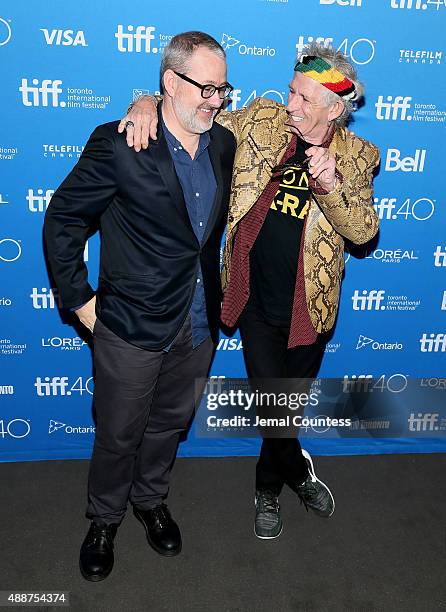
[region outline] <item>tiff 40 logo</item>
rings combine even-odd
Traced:
[[[406,389],[408,382],[408,376],[401,373],[396,373],[389,376],[383,374],[378,377],[375,377],[370,374],[350,375],[346,374],[343,379],[343,392],[345,393],[365,391],[366,392],[370,392],[374,391],[383,392],[400,393]]]
[[[374,197],[374,207],[378,215],[380,220],[406,220],[410,219],[416,221],[426,221],[431,218],[435,211],[435,200],[423,197],[413,201],[411,198],[407,198],[400,203],[397,198],[380,197]]]
[[[436,7],[437,11],[446,6],[446,0],[390,0],[390,7],[393,9],[404,9],[425,10],[431,7]]]
[[[31,430],[30,420],[28,418],[27,420],[20,418],[16,418],[9,420],[0,419],[0,438],[4,440],[8,436],[12,438],[19,439],[28,436]]]
[[[330,37],[315,37],[309,36],[305,38],[304,36],[300,35],[297,43],[296,44],[297,55],[300,56],[303,51],[304,46],[312,42],[322,44],[326,47],[334,46],[334,47],[352,60],[356,65],[364,65],[369,63],[373,60],[375,53],[375,48],[376,40],[372,40],[365,38],[361,38],[351,41],[347,38],[344,38],[339,45],[334,43],[334,39]]]
[[[61,377],[57,376],[55,377],[45,377],[42,381],[42,377],[37,377],[34,384],[37,396],[41,397],[52,396],[70,396],[74,393],[78,393],[81,397],[85,393],[89,395],[93,395],[93,377],[84,380],[82,376],[78,377],[72,385],[66,376]]]

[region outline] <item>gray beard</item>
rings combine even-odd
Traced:
[[[195,111],[189,110],[191,111],[186,110],[182,104],[178,100],[173,100],[172,103],[175,112],[182,122],[187,129],[194,133],[200,134],[204,133],[209,130],[212,126],[213,120],[213,114],[209,121],[207,126],[203,126],[198,120]]]

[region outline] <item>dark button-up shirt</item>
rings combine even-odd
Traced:
[[[216,194],[216,181],[208,150],[210,136],[208,132],[201,134],[197,151],[193,160],[178,140],[171,134],[162,119],[162,127],[173,162],[177,176],[181,185],[190,221],[194,232],[200,245],[202,241]],[[207,317],[202,271],[200,265],[197,270],[195,291],[190,311],[192,330],[192,342],[194,348],[210,336]]]

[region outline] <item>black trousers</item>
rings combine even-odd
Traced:
[[[317,342],[311,345],[287,349],[289,328],[269,324],[258,310],[247,307],[243,313],[239,322],[246,368],[249,379],[258,383],[260,379],[296,378],[308,379],[316,377],[320,367],[326,344],[324,337],[319,337]],[[286,482],[292,486],[301,483],[309,473],[297,437],[263,437],[261,452],[256,468],[256,490],[272,490],[278,495]]]
[[[209,338],[193,350],[190,318],[188,317],[169,351],[147,351],[126,343],[97,319],[94,330],[94,350],[95,380],[94,401],[97,423],[95,440],[89,475],[87,517],[98,522],[119,523],[124,516],[128,500],[141,509],[147,509],[161,503],[168,493],[170,472],[176,455],[180,434],[187,429],[194,411],[196,395],[194,379],[207,377],[215,345]]]

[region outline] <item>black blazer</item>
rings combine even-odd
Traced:
[[[138,153],[127,146],[124,135],[117,132],[118,121],[98,126],[91,136],[77,164],[53,196],[46,212],[44,230],[50,268],[59,292],[62,307],[71,308],[84,304],[93,297],[94,292],[87,279],[88,272],[83,259],[83,250],[90,231],[99,223],[101,235],[100,267],[96,308],[98,317],[109,329],[128,342],[147,350],[158,350],[167,346],[177,334],[189,312],[196,284],[197,266],[201,263],[208,321],[213,340],[217,342],[222,293],[220,279],[220,246],[227,215],[232,169],[236,145],[233,133],[215,123],[210,131],[209,153],[217,184],[215,199],[201,246],[192,229],[183,195],[160,123],[156,141],[151,141],[149,148]]]

